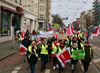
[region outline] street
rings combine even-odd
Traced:
[[[23,62],[23,55],[19,54],[21,53],[16,53],[18,54],[15,54],[5,59],[0,62],[0,73],[30,73],[30,71],[29,64],[27,62]],[[94,57],[89,67],[89,69],[87,73],[100,73],[100,55],[99,52],[100,54],[100,49],[98,47],[100,46],[97,44],[94,45],[93,43],[91,44],[94,52]],[[52,65],[52,61],[47,63],[46,68],[43,72],[41,72],[41,61],[37,61],[39,62],[37,63],[35,69],[36,67],[35,73],[54,73],[58,73],[58,69],[54,70],[52,69],[53,63]],[[76,66],[76,70],[75,73],[83,73],[83,67],[81,63],[80,65],[80,60]],[[65,67],[63,72],[61,73],[71,73],[71,66],[70,62],[66,64],[66,67]],[[96,44],[96,40],[98,39],[94,39],[94,40]]]
[[[100,0],[0,0],[0,73],[100,73]]]

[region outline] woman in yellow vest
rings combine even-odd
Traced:
[[[32,45],[29,46],[27,52],[27,56],[28,62],[30,65],[31,73],[34,73],[35,71],[35,65],[37,62],[37,60],[38,56],[36,52],[36,48],[35,41],[34,42],[33,40]]]

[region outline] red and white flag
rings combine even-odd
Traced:
[[[67,35],[74,35],[74,29],[72,24],[70,24],[70,27],[66,32]]]
[[[71,61],[70,50],[69,46],[68,48],[64,50],[56,55],[58,59],[61,64],[62,67],[64,68],[66,64],[66,63]]]
[[[21,34],[22,39],[24,39],[25,33],[26,32],[22,31]]]
[[[27,49],[24,45],[20,44],[20,53],[22,54],[26,54],[27,50]]]
[[[71,29],[69,27],[68,30],[66,32],[67,35],[72,35]]]
[[[74,28],[72,24],[70,24],[71,33],[74,34]]]
[[[100,26],[98,26],[95,31],[91,34],[91,39],[92,41],[93,37],[97,37],[99,33],[99,30]]]

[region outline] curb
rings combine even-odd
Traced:
[[[5,57],[0,59],[0,61],[1,61],[17,53],[13,53]]]

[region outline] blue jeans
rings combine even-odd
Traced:
[[[33,61],[31,64],[30,62],[31,73],[34,73],[35,71],[35,65]]]
[[[19,40],[19,47],[20,49],[20,45],[22,42],[23,41]]]

